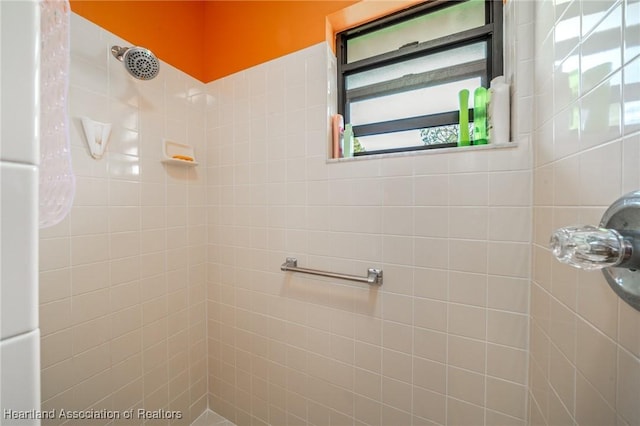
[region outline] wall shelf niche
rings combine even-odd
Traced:
[[[167,139],[163,139],[163,159],[161,160],[163,163],[189,167],[195,166],[199,164],[196,160],[194,152],[194,148],[190,145],[178,143]]]

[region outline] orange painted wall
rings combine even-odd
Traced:
[[[73,11],[111,32],[137,45],[149,48],[162,60],[204,82],[209,82],[259,64],[333,38],[333,33],[417,3],[422,0],[168,0],[70,0]]]
[[[135,45],[139,45],[150,49],[162,60],[202,81],[207,81],[204,65],[205,27],[205,2],[186,0],[158,1],[132,1],[70,0],[71,10],[78,14]]]
[[[358,0],[326,1],[311,0],[307,1],[206,1],[205,11],[207,24],[205,30],[206,49],[205,65],[206,81],[211,81],[326,40],[326,16],[360,1]]]

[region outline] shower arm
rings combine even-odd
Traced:
[[[111,52],[114,57],[123,63],[123,59],[124,55],[129,48],[128,47],[124,47],[116,46],[115,45],[111,47]]]

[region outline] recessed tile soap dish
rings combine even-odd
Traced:
[[[193,146],[179,143],[164,139],[163,142],[163,163],[180,165],[183,166],[192,166],[199,165],[195,158]]]

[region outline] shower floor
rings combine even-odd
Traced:
[[[190,426],[234,426],[236,425],[222,416],[207,408]]]

